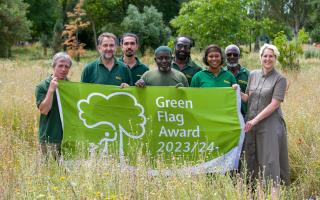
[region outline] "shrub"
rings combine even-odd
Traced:
[[[297,38],[296,38],[291,41],[289,41],[283,31],[280,32],[275,35],[274,43],[277,47],[279,49],[280,55],[278,59],[280,63],[283,70],[286,71],[300,71],[299,56],[303,54],[303,50],[302,45],[305,42],[307,42],[309,36],[308,35],[304,30],[305,29],[301,29],[298,34]]]

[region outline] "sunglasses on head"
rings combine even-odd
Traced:
[[[234,57],[238,57],[240,55],[236,53],[227,53],[226,55],[229,57],[233,56]]]

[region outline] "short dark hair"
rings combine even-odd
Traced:
[[[101,45],[104,38],[107,37],[105,38],[110,38],[114,39],[116,46],[117,44],[117,38],[113,33],[105,32],[101,34],[100,34],[98,38],[98,45]]]
[[[182,36],[184,35],[176,37],[176,38],[174,42],[174,46],[177,44],[178,40],[178,39],[183,37],[189,39],[190,41],[190,48],[194,47],[195,43],[195,41],[193,40],[194,39],[189,36]]]
[[[207,61],[207,58],[208,54],[212,52],[216,52],[220,53],[221,57],[221,61],[220,65],[223,65],[224,61],[225,57],[224,59],[224,53],[223,55],[222,50],[218,45],[212,44],[208,46],[207,46],[205,50],[205,52],[203,57],[203,61],[208,67],[209,65]]]
[[[120,45],[124,44],[123,43],[123,39],[126,37],[131,37],[135,38],[137,44],[139,44],[139,38],[136,34],[128,32],[129,33],[124,33],[121,37],[120,41]]]

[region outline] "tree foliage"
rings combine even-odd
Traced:
[[[143,54],[147,47],[156,48],[160,45],[166,44],[169,38],[171,32],[169,28],[165,26],[162,18],[162,13],[158,12],[154,6],[147,7],[146,5],[143,9],[143,12],[139,12],[139,10],[134,5],[129,5],[127,12],[127,16],[126,16],[121,24],[125,32],[131,32],[136,33],[139,37],[140,45],[140,49]]]
[[[223,46],[232,43],[237,43],[248,40],[249,20],[247,16],[247,1],[214,0],[192,0],[187,3],[183,4],[178,17],[177,17],[171,21],[172,26],[177,29],[179,34],[184,34],[192,36],[198,43],[201,48],[211,43],[214,43]]]
[[[298,35],[298,31],[305,26],[308,20],[312,15],[315,7],[312,5],[315,4],[319,5],[319,0],[280,0],[282,1],[276,0],[264,0],[266,6],[267,13],[269,17],[274,19],[279,23],[280,23],[284,26],[288,26],[290,27],[292,31],[294,36],[297,37]]]
[[[59,20],[58,20],[55,25],[54,27],[52,40],[50,46],[52,47],[53,51],[54,54],[58,52],[62,49],[63,39],[62,40],[63,25],[61,21]]]
[[[40,41],[41,45],[43,48],[43,53],[46,57],[47,53],[47,49],[50,45],[51,40],[53,33],[53,29],[57,19],[61,17],[61,8],[59,4],[58,0],[25,0],[25,2],[29,4],[27,15],[27,18],[32,22],[31,31],[31,39],[34,41]]]
[[[283,70],[288,71],[288,70],[293,71],[300,71],[299,56],[303,54],[303,50],[302,45],[304,43],[308,40],[309,36],[308,35],[304,30],[305,29],[301,29],[298,33],[298,34],[297,38],[296,38],[291,41],[289,41],[283,31],[277,33],[273,42],[277,47],[279,49],[280,55],[278,59],[280,63]]]
[[[68,54],[76,58],[77,62],[78,61],[80,60],[80,56],[84,54],[85,53],[84,48],[85,44],[80,42],[78,37],[79,31],[80,29],[84,29],[90,25],[90,22],[82,20],[85,15],[86,17],[86,13],[82,8],[84,1],[85,0],[79,0],[79,2],[75,7],[73,11],[74,12],[68,12],[67,14],[70,20],[69,24],[65,24],[65,29],[62,34],[62,36],[66,36],[64,43],[66,46]]]
[[[48,36],[48,37],[52,36],[53,28],[55,24],[57,19],[61,16],[59,12],[61,8],[60,8],[58,0],[25,0],[25,2],[29,4],[28,10],[27,17],[32,23],[31,30],[31,36],[33,40],[38,40],[44,35]]]
[[[4,0],[0,0],[0,57],[11,57],[11,46],[13,45],[18,41],[27,39],[30,35],[30,21],[27,20],[26,15],[27,4],[19,0],[9,0],[11,1]]]

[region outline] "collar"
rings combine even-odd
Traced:
[[[102,59],[100,56],[98,59],[98,63],[99,65],[103,65],[105,68],[103,61],[102,63]],[[114,65],[112,66],[116,66],[118,63],[117,59],[114,57],[113,56],[114,61]]]
[[[266,74],[264,72],[262,68],[261,70],[261,76],[266,78],[270,76],[276,72],[275,68],[273,67],[271,71]]]
[[[185,69],[185,68],[193,66],[192,65],[192,60],[190,56],[186,59],[186,61],[184,67],[181,69]],[[175,62],[176,58],[175,56],[173,59],[173,64],[179,67],[179,65]]]
[[[216,76],[209,70],[209,68],[203,70],[203,71],[212,75],[216,77],[220,76],[220,74],[221,74],[227,71],[228,70],[222,67],[221,68],[221,69],[218,75]]]
[[[136,63],[132,68],[140,65],[141,64],[140,60],[136,57],[135,56]],[[124,56],[121,56],[119,59],[120,61],[124,63]],[[125,64],[127,65],[126,62]]]

